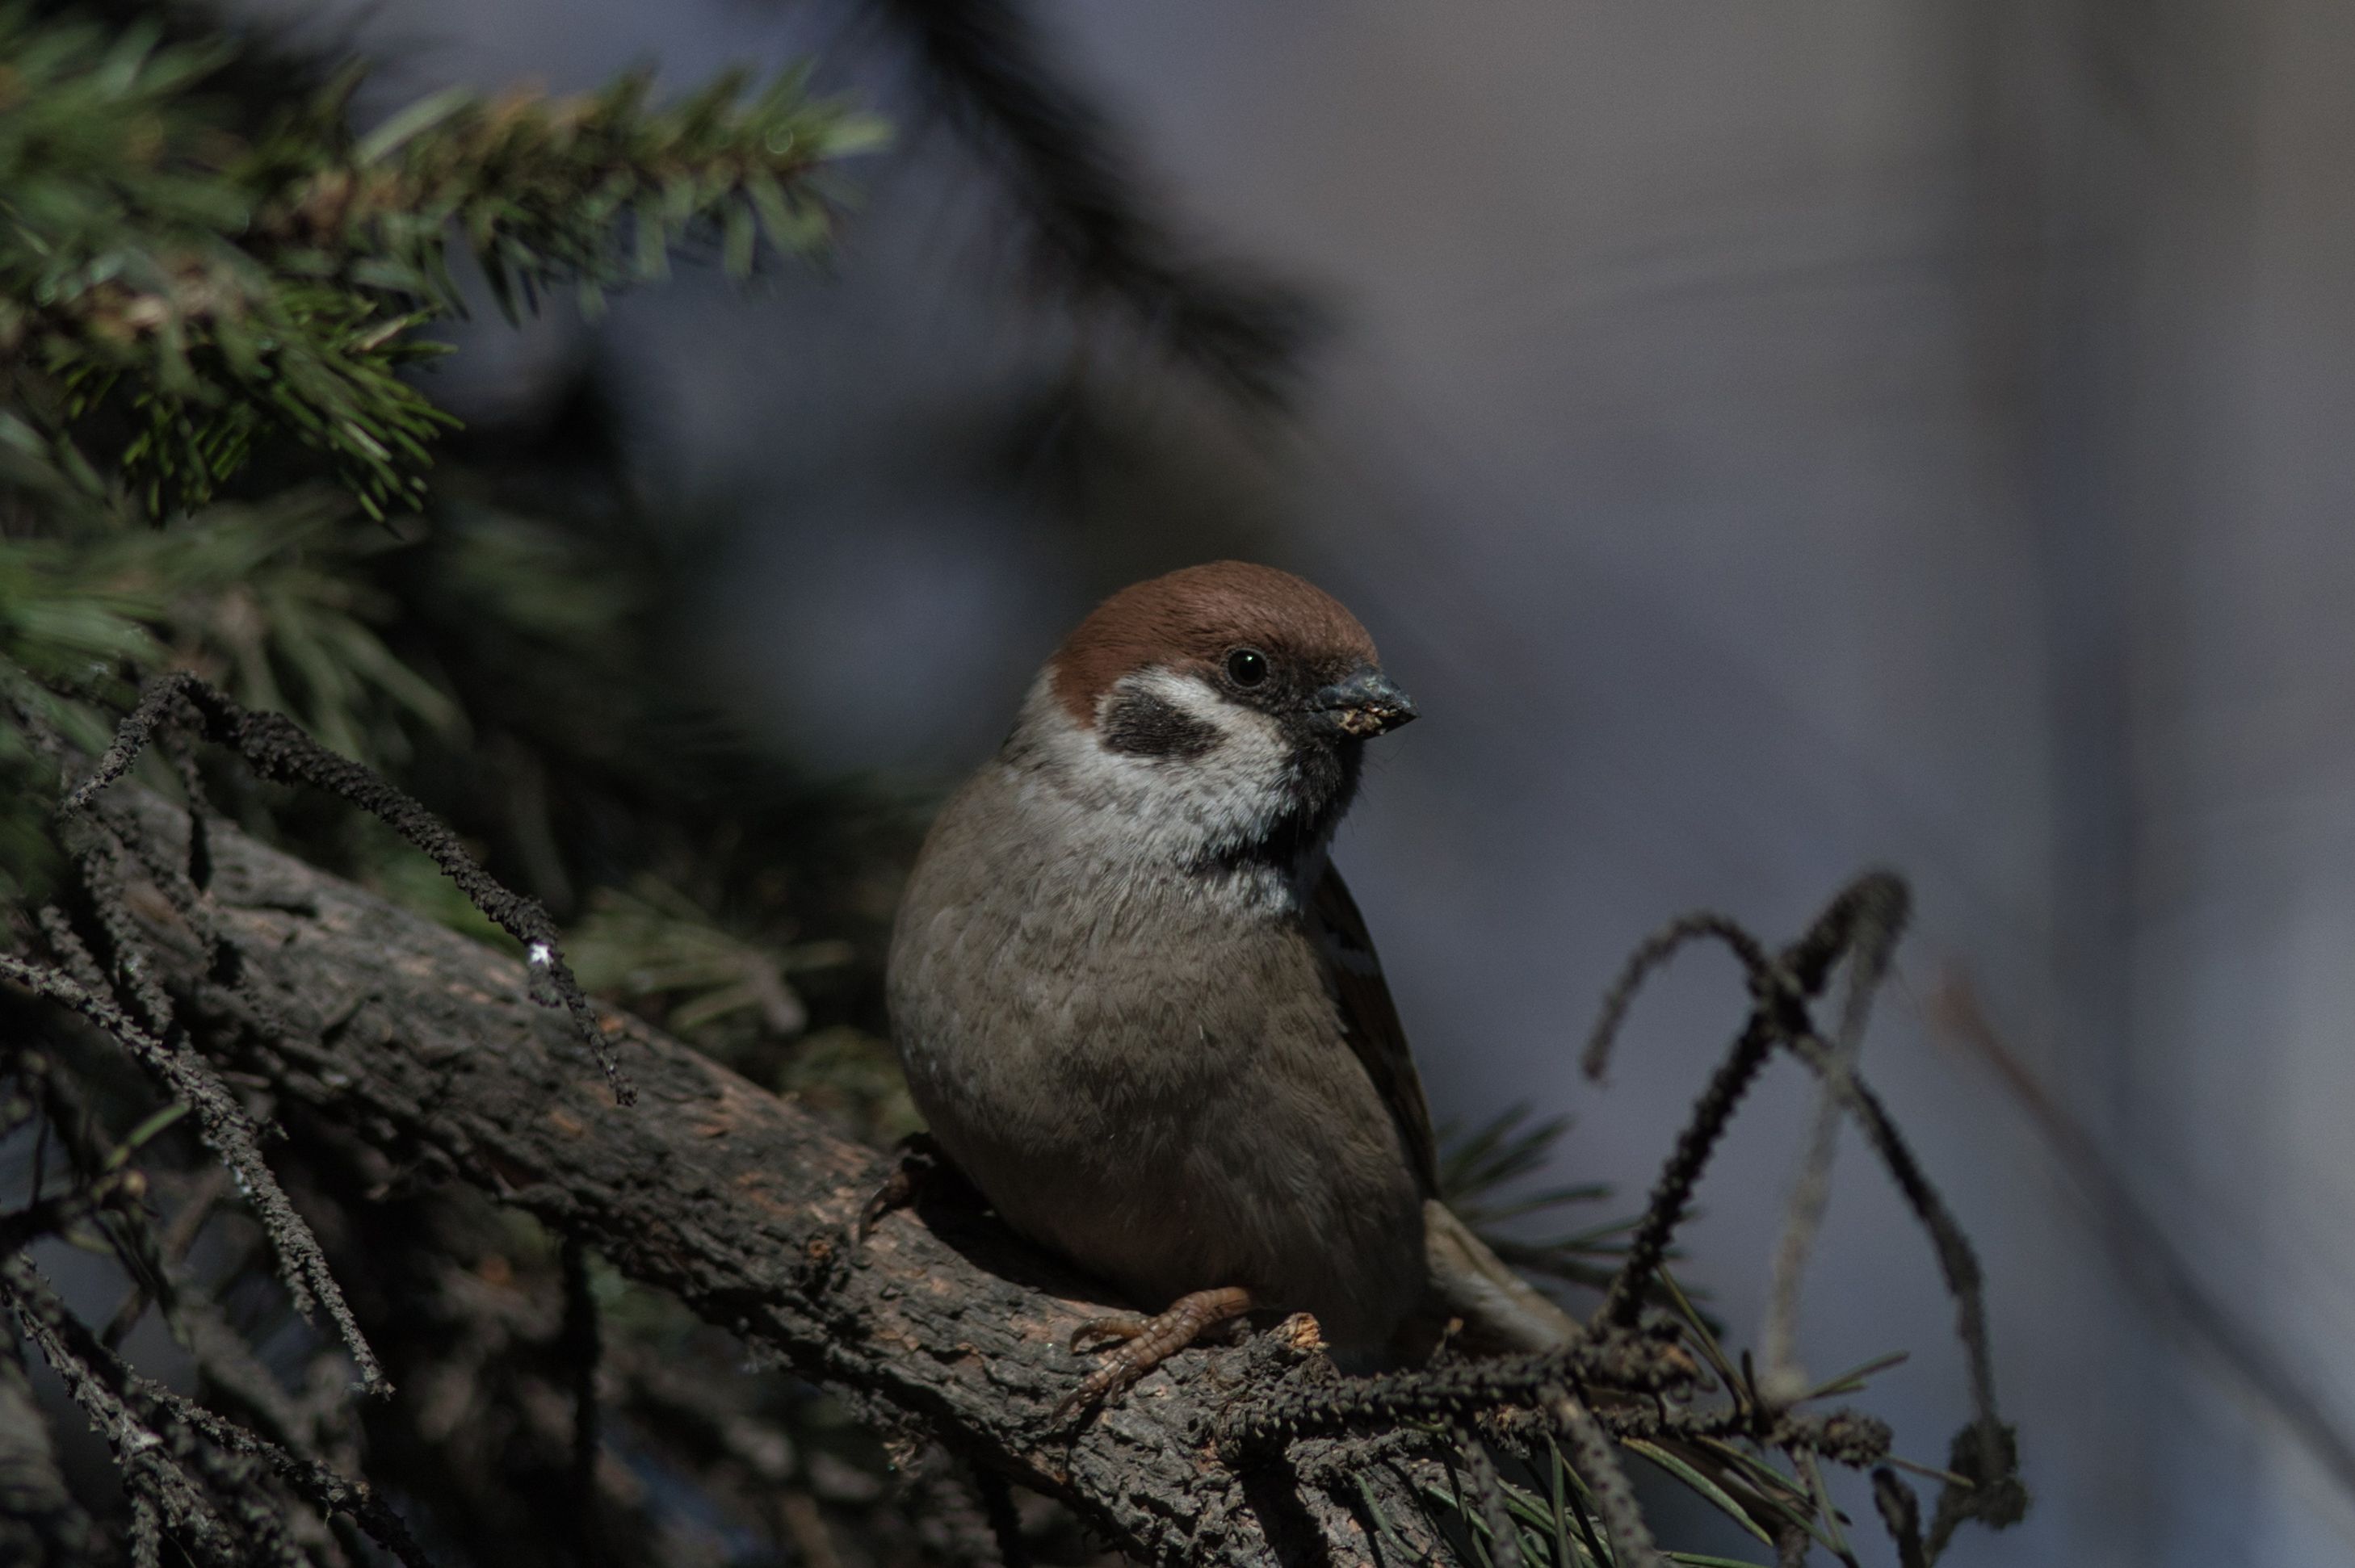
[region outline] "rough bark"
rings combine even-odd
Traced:
[[[853,1402],[883,1428],[934,1437],[974,1461],[1070,1504],[1113,1544],[1146,1560],[1195,1564],[1372,1561],[1369,1503],[1390,1534],[1382,1557],[1446,1549],[1428,1535],[1406,1466],[1352,1462],[1366,1446],[1302,1440],[1280,1457],[1231,1466],[1206,1436],[1220,1409],[1282,1377],[1320,1374],[1273,1332],[1232,1351],[1188,1351],[1090,1420],[1054,1424],[1049,1413],[1089,1364],[1065,1349],[1066,1336],[1105,1299],[953,1196],[936,1192],[884,1218],[863,1245],[850,1229],[890,1161],[690,1049],[619,1013],[602,1020],[640,1096],[623,1109],[561,1015],[528,1001],[523,966],[224,827],[212,833],[211,919],[240,956],[233,986],[160,898],[142,905],[175,991],[209,1052],[267,1076],[282,1097],[370,1144],[409,1173],[473,1182],[513,1203]],[[186,817],[150,796],[135,809],[164,844],[185,842]]]

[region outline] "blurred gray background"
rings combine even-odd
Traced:
[[[1479,1118],[1517,1098],[1575,1115],[1559,1175],[1613,1181],[1632,1210],[1742,1007],[1731,966],[1698,956],[1640,1004],[1607,1086],[1582,1081],[1572,1060],[1608,977],[1642,933],[1689,906],[1717,906],[1780,939],[1856,870],[1885,863],[1913,878],[1920,913],[1865,1062],[1982,1250],[2002,1390],[2039,1506],[2012,1534],[1966,1533],[1955,1563],[2319,1564],[2355,1561],[2345,1427],[2355,1423],[2355,10],[2341,0],[1618,5],[1539,0],[1041,5],[1069,69],[1129,134],[1189,238],[1305,286],[1333,314],[1290,421],[1247,421],[1028,301],[979,171],[904,103],[905,72],[853,11],[715,0],[383,0],[370,7],[256,2],[246,10],[350,35],[391,63],[371,90],[386,105],[449,81],[581,88],[648,61],[672,87],[819,50],[834,81],[903,122],[829,277],[784,277],[749,298],[709,275],[623,302],[607,320],[485,328],[439,384],[462,408],[498,417],[586,364],[606,374],[645,494],[712,553],[706,597],[679,608],[707,692],[815,768],[945,781],[993,746],[1028,673],[1093,598],[1152,569],[1239,552],[1300,568],[1357,609],[1428,717],[1389,743],[1338,849],[1380,940],[1439,1115]],[[1931,1253],[1861,1147],[1849,1143],[1805,1298],[1804,1357],[1817,1374],[1911,1347],[1870,1401],[1924,1462],[1965,1418],[1962,1372]],[[1750,1106],[1706,1186],[1688,1266],[1750,1342],[1810,1099],[1785,1066]],[[1963,994],[2084,1139],[2041,1126],[1951,1018]],[[1093,457],[1060,460],[1078,384]]]

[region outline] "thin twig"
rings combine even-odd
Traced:
[[[152,1511],[144,1526],[134,1518],[134,1541],[166,1529],[204,1561],[240,1568],[242,1558],[227,1528],[189,1476],[174,1462],[164,1438],[138,1416],[95,1363],[68,1343],[72,1319],[27,1259],[16,1256],[0,1262],[0,1299],[16,1314],[21,1332],[38,1351],[95,1428],[110,1444],[127,1490]]]
[[[1551,1351],[1494,1357],[1332,1382],[1288,1384],[1231,1410],[1220,1421],[1218,1434],[1222,1443],[1244,1450],[1302,1437],[1397,1425],[1400,1422],[1438,1417],[1454,1420],[1496,1406],[1512,1404],[1541,1408],[1585,1382],[1633,1393],[1679,1393],[1693,1387],[1698,1372],[1692,1361],[1673,1341],[1642,1335],[1607,1334],[1585,1338]]]
[[[142,1027],[110,999],[89,991],[63,971],[0,953],[0,977],[73,1010],[119,1043],[171,1096],[193,1107],[205,1144],[229,1167],[270,1237],[292,1301],[305,1317],[323,1308],[354,1355],[365,1388],[389,1395],[390,1387],[327,1266],[323,1250],[265,1163],[252,1123],[228,1088],[183,1039],[171,1045]]]
[[[1973,1246],[1878,1098],[1857,1075],[1836,1079],[1829,1071],[1831,1049],[1811,1035],[1792,1042],[1793,1051],[1834,1086],[1931,1240],[1950,1295],[1956,1304],[1956,1336],[1965,1351],[1975,1420],[1990,1452],[2003,1446],[2003,1426],[1998,1413],[1981,1274]]]
[[[507,888],[480,866],[451,829],[420,802],[365,766],[323,747],[283,715],[249,711],[189,672],[183,670],[152,681],[91,774],[67,795],[59,814],[77,813],[128,770],[144,747],[179,715],[193,715],[206,739],[231,747],[260,775],[275,781],[308,785],[348,801],[378,818],[428,855],[485,916],[508,932],[523,947],[534,1001],[566,1012],[622,1106],[634,1103],[635,1090],[616,1062],[593,1005],[567,965],[555,921],[538,902]]]
[[[1606,1071],[1611,1053],[1634,999],[1648,977],[1688,945],[1699,940],[1712,939],[1723,943],[1733,954],[1753,983],[1772,966],[1764,946],[1734,920],[1713,912],[1703,911],[1678,918],[1641,941],[1608,991],[1582,1056],[1582,1069],[1589,1079],[1599,1080]]]
[[[1796,1330],[1801,1277],[1827,1209],[1843,1108],[1841,1087],[1854,1073],[1870,1009],[1910,910],[1910,892],[1894,875],[1881,874],[1861,879],[1832,912],[1853,911],[1844,922],[1849,956],[1846,1003],[1812,1121],[1772,1267],[1768,1309],[1762,1337],[1765,1368],[1761,1389],[1771,1401],[1785,1404],[1804,1395],[1809,1383],[1797,1360]]]
[[[1666,1256],[1676,1228],[1687,1213],[1693,1191],[1742,1098],[1772,1053],[1775,1036],[1769,1013],[1762,1007],[1756,1011],[1705,1089],[1653,1189],[1646,1210],[1630,1241],[1625,1260],[1614,1275],[1595,1321],[1631,1328],[1640,1314],[1646,1285]]]
[[[1518,1530],[1510,1514],[1502,1481],[1492,1457],[1476,1432],[1468,1429],[1459,1431],[1458,1452],[1480,1523],[1487,1529],[1495,1568],[1517,1568],[1523,1563]]]
[[[1912,1488],[1890,1467],[1876,1467],[1871,1478],[1875,1506],[1898,1552],[1899,1568],[1929,1568],[1921,1532],[1919,1501]]]
[[[1608,1536],[1616,1568],[1661,1568],[1662,1561],[1657,1545],[1645,1522],[1627,1474],[1618,1462],[1608,1436],[1583,1401],[1564,1394],[1549,1407],[1568,1445],[1570,1458],[1593,1492]]]

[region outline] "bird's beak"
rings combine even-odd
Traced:
[[[1310,702],[1311,709],[1335,725],[1343,734],[1359,737],[1370,736],[1400,726],[1417,717],[1417,710],[1408,695],[1374,667],[1367,666],[1315,694]]]

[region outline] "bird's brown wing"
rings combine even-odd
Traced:
[[[1521,1278],[1448,1209],[1438,1194],[1434,1138],[1424,1097],[1398,1015],[1362,918],[1340,876],[1328,865],[1311,893],[1308,922],[1349,1044],[1393,1117],[1424,1198],[1426,1260],[1432,1291],[1427,1308],[1401,1328],[1400,1346],[1414,1356],[1427,1353],[1447,1319],[1455,1319],[1458,1344],[1477,1353],[1548,1350],[1572,1341],[1578,1329],[1561,1308]]]
[[[1428,1197],[1438,1193],[1434,1137],[1425,1099],[1403,1031],[1362,917],[1338,873],[1328,864],[1313,888],[1309,903],[1309,925],[1331,991],[1337,1001],[1345,1035],[1396,1123],[1422,1192]]]

